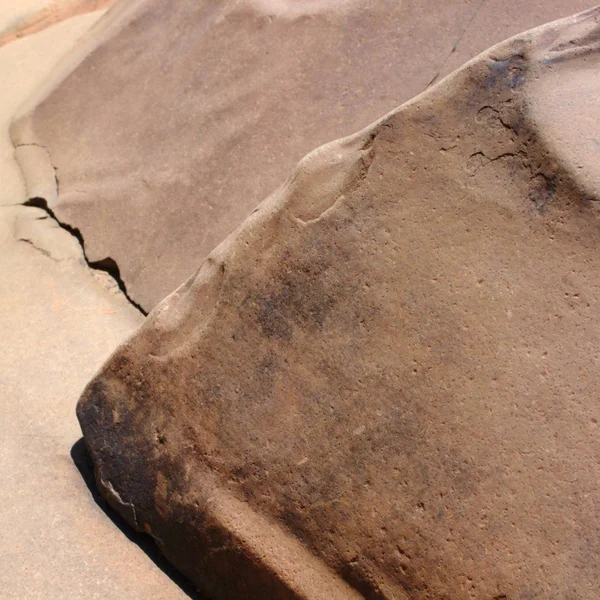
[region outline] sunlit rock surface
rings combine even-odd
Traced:
[[[44,165],[26,169],[30,196],[45,197],[61,221],[81,231],[89,261],[113,260],[131,298],[148,311],[189,277],[210,251],[241,224],[261,200],[278,187],[301,157],[323,143],[354,133],[424,90],[431,83],[493,44],[524,30],[589,7],[587,0],[520,1],[516,0],[452,0],[444,2],[397,0],[241,0],[200,1],[166,0],[121,0],[58,69],[24,110],[13,130],[14,144],[39,144],[46,152]],[[42,152],[25,145],[20,155]],[[40,182],[42,171],[51,174]]]
[[[488,51],[446,80],[357,134],[321,148],[304,158],[290,178],[230,237],[209,256],[195,276],[152,311],[141,330],[114,354],[80,399],[78,415],[95,464],[101,492],[131,525],[152,535],[169,560],[214,598],[239,598],[459,600],[595,599],[600,596],[598,487],[600,475],[598,340],[600,336],[600,236],[597,146],[593,133],[599,129],[599,8],[521,35]]]

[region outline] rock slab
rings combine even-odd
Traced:
[[[595,132],[598,128],[600,8],[534,30],[494,47],[433,88],[359,133],[320,148],[303,159],[291,177],[230,237],[209,256],[195,276],[156,307],[137,334],[116,352],[83,394],[77,410],[102,493],[133,527],[152,535],[166,556],[205,592],[217,599],[303,599],[502,600],[597,599],[600,595],[599,435],[598,374],[600,239]],[[558,82],[588,82],[568,95]]]
[[[12,129],[15,144],[39,144],[47,150],[59,188],[44,195],[60,220],[80,230],[85,242],[86,254],[91,262],[113,259],[130,296],[147,311],[187,279],[215,246],[236,229],[258,204],[282,182],[302,156],[325,143],[357,131],[424,90],[430,82],[506,37],[590,6],[587,0],[546,0],[542,3],[516,0],[450,0],[442,3],[422,0],[242,0],[120,0],[33,100]],[[40,185],[29,177],[31,195],[39,194]],[[53,176],[47,183],[56,188]]]

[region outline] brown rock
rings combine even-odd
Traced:
[[[169,559],[213,598],[468,600],[596,599],[600,596],[599,429],[597,342],[600,337],[600,304],[597,291],[600,274],[597,145],[589,131],[599,131],[599,8],[497,45],[445,81],[358,134],[326,146],[305,157],[291,178],[206,260],[197,274],[156,308],[140,331],[111,358],[80,399],[78,414],[104,496],[134,526],[151,534]],[[586,88],[565,91],[546,82],[576,82],[585,73]]]
[[[524,3],[519,0],[453,0],[445,2],[378,0],[363,3],[356,0],[246,0],[240,1],[122,0],[60,68],[26,111],[12,133],[16,145],[27,144],[21,154],[33,153],[31,143],[45,146],[58,176],[60,195],[53,209],[59,219],[81,230],[90,262],[113,258],[132,298],[148,310],[189,277],[211,250],[232,232],[261,200],[274,189],[302,156],[321,144],[355,132],[419,93],[460,55],[459,64],[510,35],[589,6],[587,0],[552,0]],[[50,205],[57,199],[53,176],[41,187],[35,176],[28,176],[30,196],[43,194]]]

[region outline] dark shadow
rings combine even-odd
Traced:
[[[172,566],[160,552],[150,536],[135,531],[117,514],[101,496],[97,488],[95,481],[93,464],[82,437],[73,446],[70,453],[73,461],[80,473],[96,503],[127,538],[132,542],[138,545],[153,562],[192,600],[208,600],[196,590],[194,585],[183,575]]]

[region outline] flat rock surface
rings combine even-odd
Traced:
[[[425,89],[431,83],[494,43],[523,30],[588,7],[588,0],[555,0],[524,3],[516,0],[453,0],[446,2],[379,0],[277,1],[261,0],[188,2],[181,0],[121,0],[89,38],[57,72],[14,129],[15,144],[39,144],[46,148],[58,176],[60,193],[33,185],[29,195],[43,194],[61,220],[81,230],[89,260],[114,259],[131,297],[148,310],[186,279],[214,247],[232,232],[265,196],[282,183],[288,171],[304,154],[324,143],[355,132]]]
[[[27,198],[8,135],[9,118],[59,57],[101,16],[97,13],[69,20],[19,41],[15,41],[0,48],[0,78],[3,84],[0,99],[0,337],[3,346],[0,361],[0,576],[1,600],[117,600],[180,599],[189,597],[134,542],[130,541],[97,505],[73,461],[70,451],[81,435],[73,410],[83,387],[107,357],[142,321],[141,315],[125,300],[111,277],[88,269],[77,241],[40,209],[20,206]],[[6,3],[2,3],[2,24],[8,12]],[[25,7],[19,0],[13,8],[15,13]]]
[[[196,275],[154,309],[140,331],[114,354],[83,395],[77,410],[103,495],[133,526],[152,535],[167,557],[214,598],[465,600],[595,600],[600,596],[599,429],[597,347],[600,336],[600,278],[597,143],[587,129],[599,131],[599,8],[525,34],[489,50],[465,68],[360,133],[321,148],[306,157],[283,186],[271,195],[238,231],[212,253]],[[554,81],[586,82],[585,89],[568,92]]]

